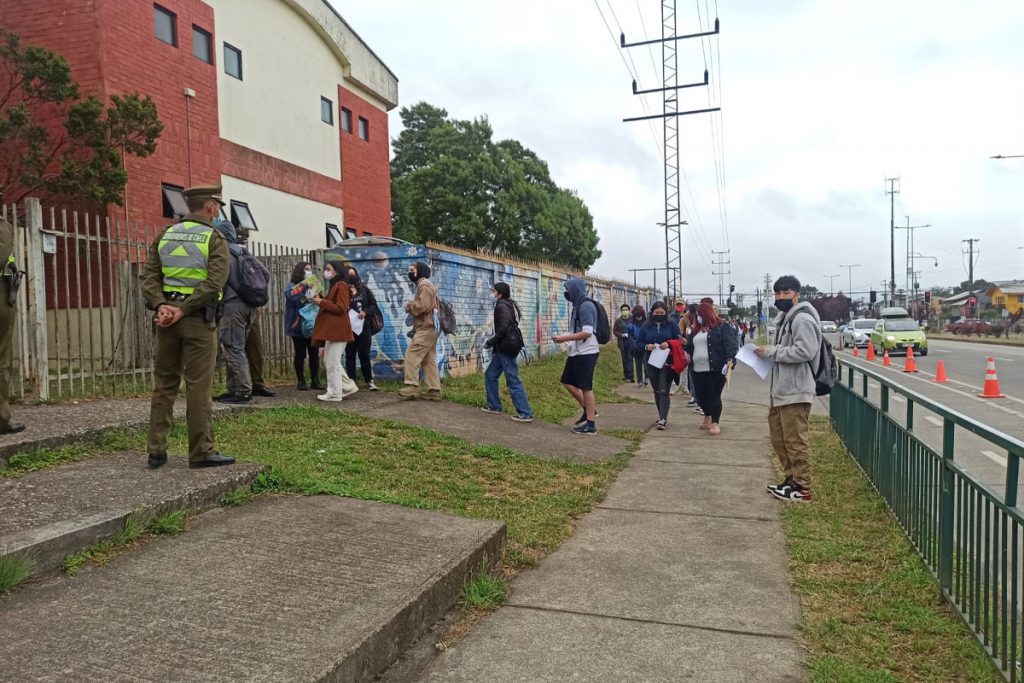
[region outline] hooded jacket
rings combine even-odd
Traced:
[[[799,302],[789,311],[776,317],[777,344],[766,347],[765,356],[774,360],[771,376],[771,406],[777,406],[813,402],[815,398],[815,383],[811,367],[817,360],[821,343],[820,317],[810,302]]]
[[[341,275],[346,270],[340,261],[329,261],[336,274],[326,295],[320,299],[319,310],[314,325],[311,342],[313,346],[323,346],[325,342],[353,342],[354,337],[349,316],[350,302],[350,292],[348,284]]]
[[[231,255],[230,262],[230,275],[224,288],[222,301],[223,305],[241,306],[248,307],[236,293],[240,282],[240,274],[238,257],[244,249],[238,242],[236,230],[231,222],[224,219],[218,219],[213,222],[214,229],[223,236],[228,245],[228,249]]]
[[[440,307],[440,299],[436,287],[429,279],[431,272],[430,266],[423,262],[415,262],[415,266],[419,277],[415,284],[416,292],[412,301],[406,304],[405,309],[413,318],[413,332],[426,331],[434,331],[434,311]]]
[[[577,333],[583,331],[590,333],[586,340],[569,342],[568,356],[596,354],[600,352],[600,347],[595,332],[598,321],[596,306],[592,301],[587,300],[586,293],[587,283],[578,277],[569,277],[564,286],[572,306],[569,327],[570,333]]]

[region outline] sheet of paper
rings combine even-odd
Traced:
[[[768,375],[771,371],[774,363],[771,359],[761,358],[755,355],[754,351],[757,346],[750,344],[740,348],[736,356],[737,360],[751,367],[762,380],[766,379]]]
[[[360,319],[358,313],[354,310],[350,310],[349,314],[352,330],[354,335],[359,335],[363,330],[365,319]]]
[[[659,369],[664,366],[670,355],[670,349],[666,348],[666,349],[655,348],[650,354],[648,361],[648,364]]]

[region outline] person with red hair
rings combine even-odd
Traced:
[[[738,351],[737,337],[729,326],[719,319],[712,303],[704,301],[698,307],[692,335],[688,338],[686,350],[691,355],[694,374],[694,385],[697,402],[705,417],[700,429],[707,429],[711,435],[720,435],[720,420],[723,408],[721,396],[725,386],[726,380],[724,373],[726,367],[735,364],[735,357]]]

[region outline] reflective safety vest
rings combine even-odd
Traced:
[[[186,221],[174,225],[167,229],[161,238],[158,245],[163,281],[163,291],[192,294],[198,285],[208,278],[209,249],[214,229],[202,223],[191,221]]]

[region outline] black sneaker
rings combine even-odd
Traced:
[[[206,468],[231,465],[235,463],[235,459],[229,456],[226,456],[218,452],[214,452],[205,459],[195,461],[189,460],[189,467],[192,469]]]
[[[793,486],[795,482],[789,477],[786,477],[781,483],[777,484],[770,484],[766,485],[766,488],[769,493],[773,493],[777,490],[781,490],[785,488]]]
[[[584,411],[579,418],[575,421],[573,426],[575,427],[586,424],[587,421],[586,412]],[[599,417],[599,413],[595,412],[595,418]]]
[[[584,422],[584,424],[573,427],[571,431],[576,434],[585,434],[590,435],[597,434],[597,430],[596,426],[591,423]]]
[[[235,405],[249,405],[253,403],[252,394],[246,394],[237,393],[233,394],[229,394],[215,398],[214,400],[220,403]]]
[[[660,430],[664,430],[667,429],[667,420],[663,419],[659,419],[656,423],[656,428]]]
[[[297,383],[297,390],[300,391],[305,391],[309,390],[309,385],[304,381]]]
[[[167,463],[168,457],[166,453],[162,454],[149,454],[147,462],[148,467],[154,469],[161,467]]]
[[[788,502],[811,502],[812,498],[810,489],[794,483],[790,486],[787,486],[780,489],[776,489],[771,493],[778,499]]]
[[[268,397],[272,397],[276,396],[276,392],[272,390],[263,385],[254,385],[252,390],[252,394],[257,396]]]

